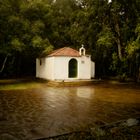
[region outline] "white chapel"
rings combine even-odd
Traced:
[[[66,80],[73,80],[71,81],[78,80],[88,80],[95,77],[95,63],[91,61],[91,57],[90,55],[86,55],[86,51],[83,45],[78,51],[69,47],[66,47],[58,49],[52,52],[52,53],[45,57],[41,57],[36,59],[36,76],[37,78],[41,78],[49,80],[55,80],[53,81],[61,80],[65,81]]]

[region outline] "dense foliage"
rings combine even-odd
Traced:
[[[0,76],[3,77],[12,76],[35,75],[35,58],[39,56],[42,52],[48,53],[54,49],[66,46],[70,46],[77,49],[83,44],[87,50],[92,56],[92,60],[96,62],[96,77],[100,77],[119,76],[123,80],[128,77],[138,80],[140,73],[140,0],[113,0],[110,2],[107,0],[17,0],[0,0]]]

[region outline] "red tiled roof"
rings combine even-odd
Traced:
[[[76,50],[69,47],[64,47],[59,49],[58,49],[54,51],[50,54],[47,56],[69,56],[76,57],[80,57],[79,52]]]

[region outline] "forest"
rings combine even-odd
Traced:
[[[106,0],[0,0],[0,78],[30,76],[35,76],[35,67],[36,58],[40,56],[42,53],[48,54],[55,49],[67,46],[77,49],[79,49],[83,43],[89,55],[90,53],[92,58],[96,65],[96,78],[102,78],[117,77],[122,81],[129,78],[139,82],[140,78],[140,0],[114,0],[110,1]]]

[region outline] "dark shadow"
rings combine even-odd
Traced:
[[[68,71],[69,75],[68,74],[69,78],[73,78],[77,77],[77,65],[78,63],[76,59],[71,59],[69,62],[68,68],[69,66],[69,73]]]

